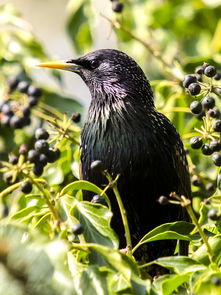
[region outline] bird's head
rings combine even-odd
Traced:
[[[55,68],[74,72],[81,76],[89,88],[93,98],[97,92],[103,92],[114,95],[118,92],[127,95],[127,94],[141,97],[142,96],[146,96],[151,104],[153,99],[152,92],[149,83],[142,70],[132,58],[120,51],[112,49],[101,49],[96,51],[95,51],[78,58],[69,60],[62,62],[52,62],[40,64],[39,66],[44,67]]]

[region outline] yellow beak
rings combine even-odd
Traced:
[[[36,65],[36,66],[40,67],[44,67],[56,69],[65,70],[75,72],[79,72],[79,66],[75,64],[70,62],[60,61],[50,61],[52,62],[48,62]]]

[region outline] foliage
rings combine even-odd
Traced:
[[[193,199],[191,204],[185,197],[173,195],[170,201],[186,207],[193,223],[179,221],[161,225],[145,235],[137,245],[127,251],[119,251],[117,237],[110,225],[112,215],[110,202],[106,193],[107,188],[111,188],[118,199],[117,181],[105,174],[109,181],[108,187],[102,189],[87,181],[79,180],[79,137],[81,128],[69,118],[71,109],[78,112],[82,110],[80,103],[45,88],[39,102],[32,110],[32,124],[22,129],[13,129],[0,125],[0,154],[1,158],[0,203],[0,291],[9,294],[152,294],[221,294],[220,256],[221,238],[220,214],[221,206],[220,168],[214,165],[211,157],[203,155],[201,150],[190,148],[189,139],[194,136],[200,136],[207,144],[219,135],[212,127],[215,120],[206,113],[203,121],[198,120],[189,110],[189,105],[193,99],[182,85],[183,75],[193,73],[195,68],[207,61],[218,69],[221,55],[220,38],[221,25],[219,18],[221,7],[219,1],[194,0],[178,1],[124,1],[124,8],[121,14],[115,14],[109,19],[104,15],[117,37],[120,48],[137,60],[149,77],[154,90],[157,108],[171,119],[180,133],[189,152],[188,157],[192,182]],[[27,99],[26,94],[17,91],[9,92],[7,79],[13,75],[34,84],[30,65],[48,59],[41,44],[34,38],[29,24],[24,20],[15,7],[8,3],[0,5],[0,21],[5,30],[1,30],[0,47],[1,77],[0,81],[1,101],[10,99],[19,104]],[[67,21],[67,31],[78,54],[93,49],[93,29],[94,22],[92,2],[80,0],[69,1]],[[26,144],[29,150],[34,146],[34,132],[37,127],[45,127],[50,134],[49,145],[62,152],[57,162],[47,164],[42,176],[37,177],[33,172],[33,164],[27,159],[27,154],[19,151],[21,144]],[[163,239],[174,239],[190,241],[188,256],[161,257],[154,261],[138,264],[132,255],[141,244]],[[220,107],[220,82],[205,78],[203,89],[215,97],[217,109]],[[82,190],[87,190],[104,197],[106,205],[82,200]],[[167,269],[168,273],[152,280],[146,271],[153,265],[158,265]],[[28,180],[33,187],[30,193],[26,194],[21,191],[21,184]],[[76,236],[74,229],[80,223],[84,231]],[[11,164],[8,155],[18,156],[18,163]],[[202,91],[195,99],[199,101],[206,95]],[[54,78],[60,80],[59,74],[53,73]],[[211,217],[211,212],[214,208],[216,214]],[[7,172],[13,177],[7,178]]]

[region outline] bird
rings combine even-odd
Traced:
[[[82,179],[89,181],[101,187],[107,185],[107,181],[103,175],[92,170],[91,163],[97,160],[101,161],[103,166],[113,178],[120,174],[117,185],[126,211],[132,239],[133,246],[148,232],[161,224],[181,220],[188,220],[181,207],[172,204],[161,206],[157,201],[160,196],[169,196],[172,191],[190,198],[191,194],[189,172],[186,154],[181,138],[176,129],[166,116],[156,110],[153,93],[149,81],[141,68],[132,57],[121,51],[114,49],[99,49],[74,59],[44,63],[39,66],[66,70],[78,74],[83,80],[89,89],[91,96],[91,101],[86,119],[81,134],[81,167]],[[136,251],[134,255],[140,261],[144,258],[150,261],[162,256],[173,255],[177,241],[168,240],[148,243]],[[112,192],[108,192],[112,207],[113,215],[111,225],[118,235],[121,248],[125,243],[124,230],[118,206]],[[84,191],[84,199],[90,201],[93,194]]]

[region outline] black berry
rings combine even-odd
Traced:
[[[48,162],[51,163],[55,162],[60,156],[60,150],[58,149],[54,150],[51,148],[50,147],[46,154],[48,159]]]
[[[212,192],[216,189],[215,188],[213,183],[208,183],[206,186],[206,190],[210,192]],[[205,203],[206,203],[206,202],[205,201]]]
[[[190,109],[193,114],[200,114],[202,110],[202,106],[201,102],[197,101],[193,101],[190,105]]]
[[[208,143],[205,143],[202,147],[202,153],[205,155],[211,155],[213,152],[211,148]]]
[[[33,171],[36,176],[41,176],[43,172],[44,167],[43,166],[43,165],[39,163],[35,163],[33,167]]]
[[[40,139],[36,141],[34,147],[36,148],[34,149],[41,153],[47,153],[49,149],[49,145],[47,141],[43,139]]]
[[[216,73],[216,75],[214,77],[214,79],[218,81],[219,80],[221,80],[221,73],[220,72]]]
[[[81,114],[77,112],[73,112],[75,113],[72,113],[71,120],[76,123],[80,122],[81,116]]]
[[[20,187],[21,187],[21,191],[26,194],[30,193],[32,190],[32,184],[28,181],[26,181],[22,183]]]
[[[17,87],[19,92],[23,93],[27,93],[28,87],[29,87],[29,83],[26,81],[23,81],[19,82]]]
[[[205,111],[203,111],[200,113],[195,115],[196,119],[201,120],[202,120],[202,119],[205,115]]]
[[[9,207],[5,204],[3,208],[3,217],[7,217],[9,214]]]
[[[9,158],[9,163],[13,164],[11,165],[16,165],[18,162],[18,157],[14,155],[10,155]]]
[[[91,201],[91,203],[99,203],[105,205],[106,205],[105,198],[103,196],[99,195],[94,195]]]
[[[27,153],[28,149],[28,146],[25,144],[21,144],[19,148],[19,154],[23,154],[23,155]]]
[[[14,115],[14,113],[10,105],[11,104],[6,103],[5,102],[1,108],[1,112],[5,115],[10,117]]]
[[[214,285],[219,286],[221,285],[221,278],[216,276],[214,276],[214,278],[213,276],[211,280]]]
[[[24,108],[23,108],[22,112],[24,117],[29,117],[31,112],[30,107],[26,107]]]
[[[5,115],[6,116],[2,116],[1,119],[1,125],[3,125],[5,127],[9,127],[10,125],[10,120],[11,118],[10,117]]]
[[[103,169],[103,165],[101,161],[100,160],[96,160],[92,162],[90,168],[92,171],[97,172],[101,172],[105,169]]]
[[[214,131],[219,132],[221,132],[221,120],[216,120],[213,125]]]
[[[191,182],[194,186],[199,187],[201,184],[200,180],[197,175],[193,175],[191,179]]]
[[[39,162],[44,166],[47,164],[48,160],[48,159],[47,155],[43,154],[40,154],[39,157]]]
[[[220,151],[221,147],[221,145],[220,141],[212,140],[209,144],[210,147],[213,152],[218,151]]]
[[[204,72],[204,74],[208,77],[214,77],[216,74],[216,68],[214,66],[208,65],[210,66],[205,67]]]
[[[19,117],[15,115],[10,118],[10,123],[9,123],[11,128],[16,129],[21,129],[24,125],[24,121],[23,117]]]
[[[27,157],[30,162],[34,163],[39,161],[39,155],[40,155],[38,151],[33,149],[31,150],[29,150],[28,155],[28,157]]]
[[[190,75],[186,75],[184,78],[183,82],[183,86],[186,88],[188,88],[190,84],[198,82],[197,81],[197,80],[195,76]]]
[[[220,112],[219,109],[209,109],[207,113],[209,117],[216,118],[217,120],[220,116]]]
[[[215,165],[220,167],[221,165],[221,154],[219,153],[215,153],[212,157],[212,159]]]
[[[83,233],[84,229],[82,225],[80,224],[74,224],[71,229],[72,233],[76,235],[79,235]]]
[[[0,102],[0,112],[2,112],[2,109],[5,104],[8,104],[8,101],[4,101]]]
[[[15,90],[16,89],[19,82],[19,79],[17,77],[13,76],[12,76],[8,78],[7,83],[9,88],[9,92],[11,92]]]
[[[211,65],[209,63],[205,63],[205,61],[202,66],[203,72],[204,73],[205,68]]]
[[[42,90],[40,88],[33,86],[35,85],[30,85],[28,88],[27,92],[28,96],[36,97],[40,97],[42,94]]]
[[[160,205],[165,205],[169,203],[169,199],[165,196],[163,196],[163,195],[159,197],[157,201]]]
[[[193,136],[190,140],[190,144],[193,149],[198,149],[202,147],[203,143],[202,139],[200,137],[196,136],[194,138]]]
[[[28,99],[28,103],[30,107],[32,107],[38,104],[38,98],[33,96],[29,96]]]
[[[201,86],[199,84],[195,83],[191,83],[188,88],[189,93],[194,96],[199,94],[201,90]]]
[[[218,210],[216,209],[212,209],[210,210],[209,210],[208,214],[208,218],[209,218],[214,221],[217,221],[219,218],[218,214]]]
[[[121,13],[124,7],[123,3],[122,3],[118,1],[113,1],[112,4],[112,10],[117,13]]]
[[[12,177],[13,179],[12,174],[11,172],[7,172],[3,174],[3,178],[4,182],[8,184],[12,184]]]
[[[195,73],[202,75],[204,71],[204,68],[202,66],[198,66],[195,70]]]
[[[204,97],[202,100],[202,105],[204,109],[210,109],[214,108],[215,104],[215,99],[212,97]]]
[[[45,140],[49,138],[49,134],[46,129],[42,128],[37,128],[35,132],[35,138],[38,139],[45,139]]]
[[[202,75],[198,74],[196,74],[196,78],[198,82],[202,82],[203,80],[202,79]]]

